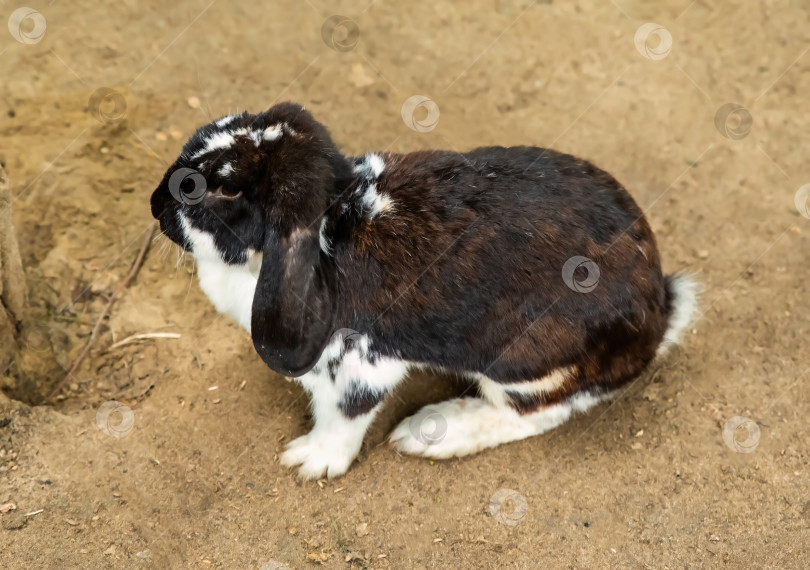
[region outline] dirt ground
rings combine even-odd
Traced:
[[[22,5],[38,11],[47,23],[42,35],[30,16],[15,36],[0,28],[0,157],[13,181],[14,209],[35,324],[25,329],[25,350],[6,376],[0,401],[0,503],[17,506],[0,516],[0,566],[7,568],[468,568],[719,567],[807,568],[810,563],[810,484],[807,285],[810,227],[799,189],[810,181],[805,142],[810,120],[805,94],[810,90],[810,7],[797,0],[544,1],[286,2],[191,0],[107,3],[6,0],[0,7],[4,22]],[[276,459],[286,442],[308,430],[307,401],[299,387],[265,368],[244,332],[214,310],[195,282],[190,257],[179,260],[168,242],[156,240],[137,278],[118,303],[91,354],[54,404],[36,405],[55,386],[84,344],[106,300],[127,272],[150,221],[148,197],[187,136],[202,122],[240,109],[258,111],[281,99],[300,102],[329,126],[345,153],[526,144],[551,147],[590,159],[620,179],[645,210],[657,235],[666,272],[691,270],[703,284],[702,316],[685,342],[615,398],[548,434],[458,460],[435,462],[397,454],[384,443],[387,430],[422,405],[460,389],[440,376],[417,375],[391,400],[348,475],[331,481],[301,482]],[[414,130],[402,118],[403,103],[416,94],[431,98],[441,113],[435,129]],[[334,14],[356,22],[359,40],[346,22],[324,38],[323,23]],[[157,332],[181,335],[111,346],[131,335]],[[489,501],[504,488],[516,492],[493,514]],[[109,400],[124,406],[104,420]]]

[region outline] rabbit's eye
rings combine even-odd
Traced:
[[[234,200],[242,196],[242,191],[232,188],[228,188],[223,186],[219,186],[210,192],[210,195],[215,198]]]
[[[190,194],[196,190],[196,182],[191,176],[187,176],[181,180],[179,189],[181,193],[186,194]]]

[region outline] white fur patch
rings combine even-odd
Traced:
[[[228,148],[235,143],[234,136],[228,132],[219,132],[213,134],[207,139],[204,148],[193,154],[191,158],[194,159],[198,158],[214,150]]]
[[[283,133],[281,124],[278,124],[268,127],[263,131],[262,136],[263,140],[268,141],[273,141],[279,139]]]
[[[185,216],[180,211],[178,214],[181,226],[191,246],[191,250],[197,263],[197,272],[201,288],[218,311],[227,315],[234,319],[250,333],[251,327],[252,304],[261,264],[261,254],[249,249],[247,263],[238,265],[224,263],[211,235],[192,227]]]
[[[370,184],[365,190],[362,199],[362,203],[368,211],[369,218],[373,218],[382,213],[392,208],[393,202],[390,197],[390,196],[384,193],[378,193],[374,184]]]
[[[380,214],[389,210],[393,207],[393,202],[388,194],[377,191],[376,184],[372,181],[377,179],[382,173],[385,167],[384,161],[381,156],[372,153],[364,156],[362,160],[357,163],[354,168],[354,172],[358,174],[364,179],[365,185],[361,184],[356,193],[360,198],[362,205],[366,210],[369,218],[373,218]]]
[[[328,237],[326,236],[325,231],[327,224],[327,218],[324,216],[321,221],[319,233],[319,242],[321,250],[328,255],[331,255],[331,243]]]
[[[563,384],[574,370],[570,367],[553,370],[549,375],[538,379],[524,382],[506,383],[497,382],[481,374],[476,374],[472,376],[478,383],[479,389],[483,397],[497,406],[504,407],[509,405],[506,391],[524,395],[551,393]]]
[[[219,168],[218,172],[219,176],[223,178],[227,178],[228,176],[234,172],[234,170],[233,166],[229,163],[225,163],[224,165]]]
[[[230,115],[220,119],[215,122],[216,126],[222,128],[226,126],[237,118],[238,118],[238,115]]]
[[[253,130],[246,127],[242,127],[231,132],[234,137],[241,136],[251,139],[254,145],[258,147],[261,143],[261,131],[257,130]]]
[[[522,415],[509,406],[499,406],[481,398],[458,398],[425,407],[416,414],[400,423],[390,436],[390,440],[400,452],[435,458],[460,457],[509,442],[523,439],[549,431],[568,420],[573,411],[583,412],[605,398],[586,394],[577,394],[567,400],[529,414]],[[433,422],[427,429],[430,437],[424,437],[424,423],[428,418]]]
[[[657,351],[658,356],[664,355],[671,346],[678,343],[684,330],[688,328],[693,321],[698,308],[698,283],[692,278],[685,275],[676,275],[671,277],[670,286],[673,294],[672,309],[668,322],[668,327],[665,333],[664,338]]]
[[[310,394],[314,427],[310,433],[291,442],[281,457],[281,464],[292,467],[299,466],[299,473],[303,478],[315,479],[324,475],[334,477],[345,473],[361,448],[363,439],[379,408],[353,418],[348,418],[339,407],[341,400],[347,392],[364,387],[370,391],[389,391],[400,382],[407,372],[407,363],[400,360],[378,357],[373,364],[365,356],[371,344],[366,334],[353,337],[354,346],[345,352],[335,372],[334,381],[329,374],[328,362],[339,358],[344,348],[344,338],[337,337],[327,345],[315,367],[310,372],[296,379]]]
[[[242,127],[231,131],[224,131],[215,133],[206,139],[204,147],[189,157],[193,160],[201,157],[210,152],[220,149],[226,149],[232,146],[235,142],[236,137],[247,137],[258,147],[262,141],[262,131],[258,130],[254,130],[246,127]]]
[[[358,163],[354,168],[355,173],[363,174],[365,178],[372,179],[379,178],[384,169],[384,161],[379,155],[372,153],[364,156],[363,160]]]

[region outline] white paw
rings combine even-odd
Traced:
[[[508,408],[499,408],[479,398],[460,398],[426,406],[417,413],[399,424],[391,434],[390,441],[400,452],[434,458],[445,458],[465,456],[505,442],[524,438],[533,433],[530,427],[516,412]]]
[[[351,450],[339,440],[326,436],[309,434],[291,441],[279,459],[284,466],[291,467],[300,466],[299,473],[304,479],[318,479],[325,475],[330,478],[340,476],[347,471],[359,450]]]

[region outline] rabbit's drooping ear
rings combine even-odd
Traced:
[[[317,361],[333,331],[337,298],[334,271],[331,260],[321,254],[318,232],[307,228],[296,228],[286,237],[282,237],[274,230],[267,232],[263,252],[263,258],[252,306],[251,331],[254,346],[261,357],[270,368],[283,375],[295,377],[307,373]]]

